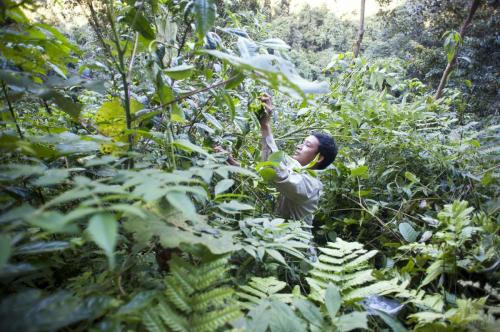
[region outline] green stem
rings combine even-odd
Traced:
[[[7,88],[5,84],[6,83],[2,81],[2,87],[8,106],[9,110],[14,122],[18,133],[21,139],[24,139],[24,137],[16,118],[14,110],[11,103],[7,92]]]
[[[126,45],[123,50],[120,45],[120,41],[117,29],[114,20],[113,12],[112,7],[112,1],[108,1],[107,6],[107,16],[110,23],[113,36],[113,41],[115,45],[117,50],[118,60],[118,70],[121,76],[123,88],[124,96],[124,107],[126,119],[126,126],[128,133],[129,152],[133,150],[133,134],[130,132],[132,128],[132,120],[130,104],[129,87],[127,73],[127,68],[124,59],[124,55],[126,51]],[[129,169],[134,167],[134,162],[133,158],[130,158],[128,164]]]

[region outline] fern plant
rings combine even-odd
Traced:
[[[271,298],[277,299],[283,302],[291,303],[293,299],[303,297],[300,293],[300,289],[298,285],[294,287],[292,293],[280,293],[288,284],[273,277],[263,278],[255,277],[246,285],[240,286],[240,290],[236,295],[242,300],[242,304],[245,308],[250,309],[261,302],[262,300]]]
[[[336,243],[329,242],[326,248],[318,248],[322,252],[310,273],[310,277],[306,278],[311,288],[310,298],[320,302],[329,283],[331,283],[338,287],[345,302],[358,300],[370,295],[394,293],[402,290],[405,286],[398,282],[398,278],[378,281],[373,275],[373,270],[369,264],[369,260],[377,254],[376,250],[367,251],[362,244],[355,242],[347,242],[337,237]]]
[[[197,265],[191,264],[174,255],[170,262],[170,273],[165,279],[165,289],[158,297],[155,305],[143,312],[142,321],[149,332],[166,331],[213,331],[224,326],[241,315],[240,307],[234,297],[234,290],[230,287],[224,285],[228,268],[228,260],[226,256],[215,260]]]

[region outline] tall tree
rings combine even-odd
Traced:
[[[364,27],[365,7],[365,0],[361,0],[360,16],[360,20],[357,38],[357,40],[354,46],[354,57],[356,57],[359,55],[361,43],[363,38],[364,32]]]
[[[456,45],[453,51],[453,56],[448,59],[448,63],[444,71],[435,95],[436,100],[437,99],[441,98],[443,90],[446,84],[448,77],[456,63],[458,54],[458,50],[463,39],[465,35],[467,27],[468,27],[472,20],[472,18],[482,2],[482,0],[472,0],[469,10],[469,13],[462,25],[459,33],[459,37],[460,42],[456,44]]]

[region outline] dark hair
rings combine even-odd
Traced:
[[[318,139],[319,143],[318,152],[324,157],[322,161],[317,164],[316,165],[315,169],[323,170],[331,164],[335,159],[337,155],[338,149],[336,143],[334,139],[331,135],[321,132],[315,132],[311,134]]]

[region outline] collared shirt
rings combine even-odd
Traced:
[[[299,162],[287,156],[276,170],[277,176],[277,180],[273,183],[280,193],[278,200],[277,213],[283,218],[299,220],[300,219],[312,226],[313,214],[317,209],[323,186],[320,180],[305,172],[298,172],[294,170],[302,167]],[[272,136],[262,137],[262,160],[267,160],[270,154],[279,151]]]

